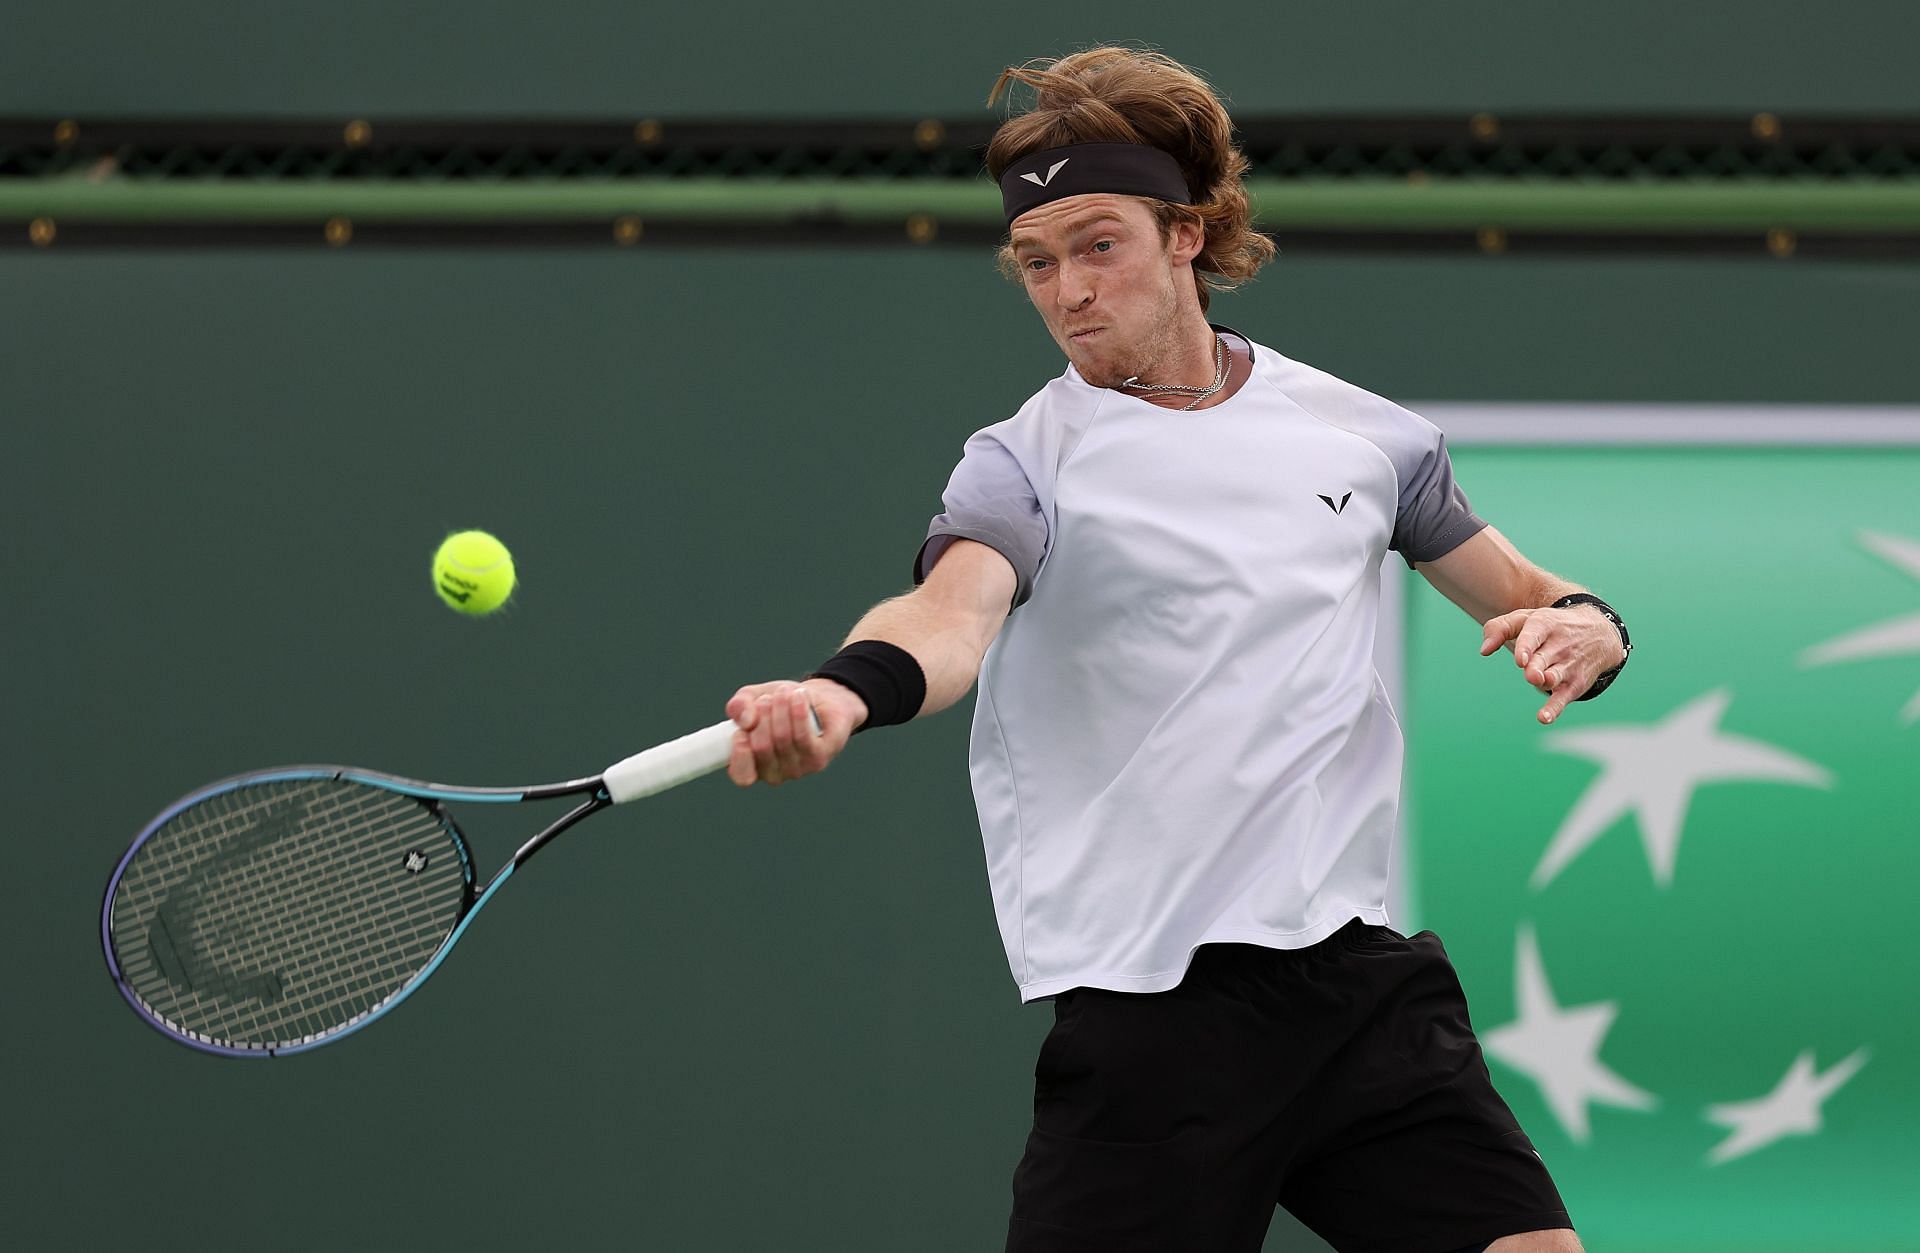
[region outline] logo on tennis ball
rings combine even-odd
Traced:
[[[452,610],[471,615],[489,614],[505,604],[516,586],[516,575],[510,551],[496,537],[484,531],[469,530],[450,534],[435,553],[432,571],[436,593]]]

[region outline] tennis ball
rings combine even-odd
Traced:
[[[511,553],[496,537],[484,531],[468,530],[450,534],[435,552],[432,571],[436,592],[449,607],[464,614],[483,615],[499,609],[508,599],[517,583]]]

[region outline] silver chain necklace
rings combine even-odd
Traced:
[[[1119,386],[1146,392],[1171,393],[1192,395],[1194,399],[1177,411],[1188,411],[1216,393],[1225,385],[1228,375],[1226,351],[1223,337],[1215,334],[1215,352],[1216,374],[1212,383],[1204,387],[1184,385],[1152,385],[1139,383],[1138,376],[1129,377]]]

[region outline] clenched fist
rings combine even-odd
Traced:
[[[726,703],[726,715],[738,726],[727,768],[730,780],[744,788],[759,780],[772,786],[822,770],[844,749],[851,734],[867,717],[867,708],[857,695],[833,680],[815,678],[800,682],[784,680],[741,687]]]

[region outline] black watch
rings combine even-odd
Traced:
[[[1558,609],[1581,604],[1592,604],[1611,622],[1619,633],[1624,652],[1622,662],[1598,677],[1594,682],[1577,700],[1588,700],[1598,695],[1608,687],[1624,668],[1631,655],[1632,644],[1628,631],[1618,613],[1602,599],[1589,593],[1573,593],[1556,600],[1549,608]]]

